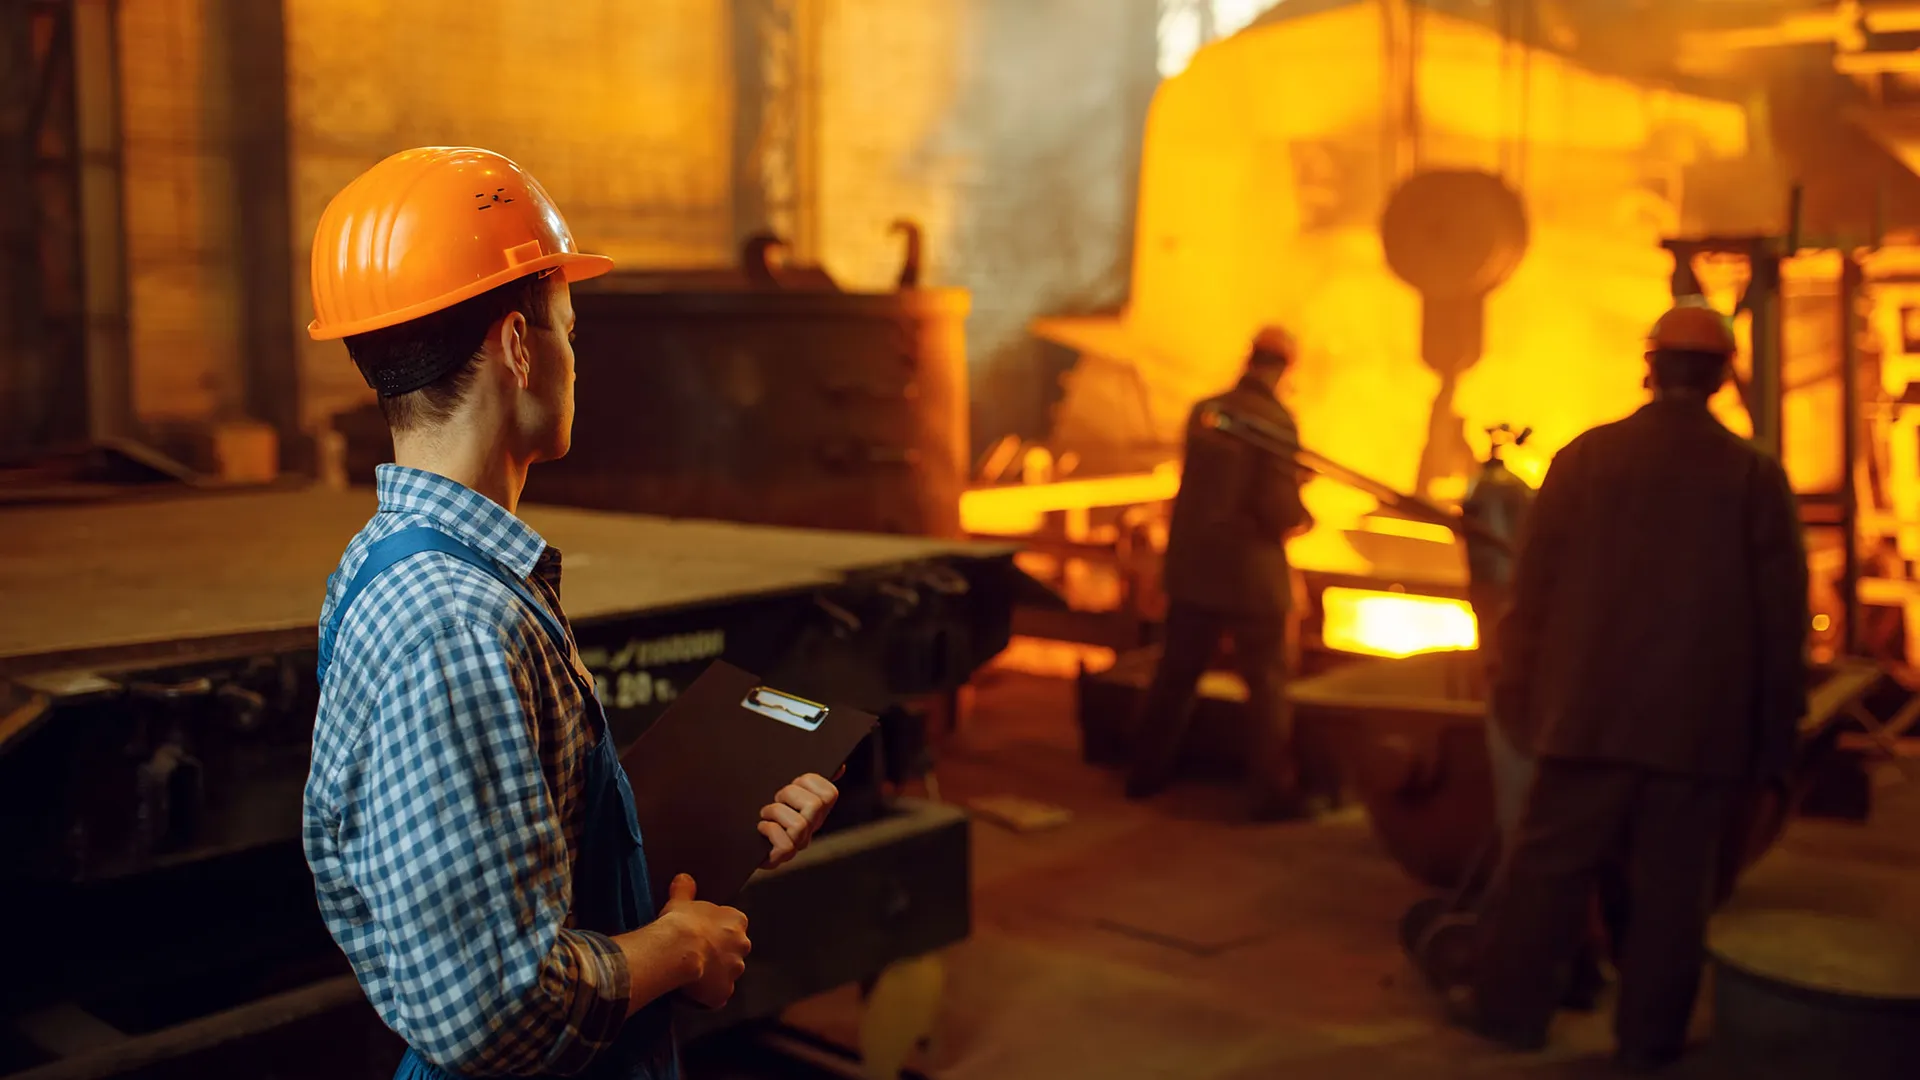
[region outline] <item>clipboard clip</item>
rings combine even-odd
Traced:
[[[741,703],[743,708],[804,731],[812,732],[819,728],[829,713],[829,706],[790,695],[762,686],[749,691]]]

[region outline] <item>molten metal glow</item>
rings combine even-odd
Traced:
[[[1470,605],[1460,600],[1329,586],[1323,593],[1323,642],[1327,647],[1346,652],[1387,657],[1404,657],[1422,653],[1476,648],[1478,643],[1477,624]]]
[[[1369,516],[1361,519],[1356,525],[1361,531],[1425,541],[1450,546],[1455,540],[1455,534],[1447,526],[1431,522],[1376,516]]]
[[[1113,649],[1071,642],[1020,636],[1014,636],[1004,650],[993,659],[989,666],[994,669],[1055,678],[1076,678],[1081,672],[1096,673],[1111,669],[1117,660]]]
[[[1153,472],[1062,481],[1052,483],[1011,485],[968,490],[962,494],[960,508],[963,527],[970,533],[981,535],[1018,536],[1039,530],[1045,513],[1151,504],[1171,500],[1179,489],[1180,471],[1176,464],[1168,463],[1156,468]]]
[[[1284,390],[1308,447],[1404,491],[1421,484],[1421,458],[1435,427],[1465,430],[1418,495],[1457,500],[1494,423],[1533,427],[1531,442],[1506,454],[1513,472],[1537,488],[1555,452],[1583,430],[1630,413],[1644,401],[1644,331],[1671,302],[1672,263],[1661,238],[1725,226],[1717,216],[1761,212],[1729,205],[1736,194],[1771,214],[1785,193],[1770,191],[1764,167],[1731,188],[1694,166],[1736,163],[1752,150],[1744,107],[1594,72],[1551,50],[1519,48],[1486,26],[1432,12],[1422,16],[1416,122],[1382,97],[1396,74],[1387,67],[1380,4],[1351,4],[1270,23],[1201,48],[1186,69],[1159,86],[1145,133],[1131,298],[1120,316],[1048,320],[1035,331],[1084,354],[1055,413],[1055,438],[1093,462],[1097,447],[1176,446],[1192,403],[1234,382],[1256,329],[1271,322],[1288,326],[1302,343]],[[1448,391],[1422,358],[1422,298],[1386,265],[1378,227],[1391,187],[1415,166],[1500,172],[1526,203],[1531,241],[1516,271],[1487,297],[1483,352]],[[1373,517],[1374,499],[1316,480],[1302,493],[1318,527],[1288,544],[1292,564],[1307,570],[1392,577],[1416,591],[1465,581],[1450,536]],[[1432,597],[1335,589],[1326,595],[1324,641],[1334,649],[1390,656],[1473,647],[1478,633],[1467,604]],[[1832,490],[1838,383],[1815,366],[1787,371],[1785,459],[1802,488]],[[1375,564],[1369,555],[1417,556],[1404,541],[1436,540],[1429,573]],[[1717,266],[1700,265],[1701,285],[1727,311],[1741,285]],[[1738,432],[1746,423],[1730,390],[1716,409]],[[1787,304],[1790,342],[1818,342],[1799,325],[1800,309]],[[1807,315],[1815,331],[1834,324],[1831,304]],[[1417,154],[1395,143],[1417,126]]]

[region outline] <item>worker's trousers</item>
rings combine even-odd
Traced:
[[[1259,795],[1292,795],[1297,788],[1291,717],[1286,697],[1286,627],[1284,616],[1239,616],[1176,603],[1168,611],[1162,657],[1137,722],[1129,789],[1142,794],[1164,787],[1176,774],[1197,699],[1198,685],[1222,642],[1230,639],[1236,668],[1246,685],[1248,722],[1252,732],[1248,779]]]
[[[1626,889],[1624,939],[1614,945],[1621,976],[1614,1031],[1623,1052],[1659,1056],[1683,1048],[1704,961],[1704,934],[1714,903],[1718,866],[1735,785],[1730,781],[1655,772],[1627,765],[1542,759],[1521,822],[1482,913],[1475,994],[1482,1015],[1510,1030],[1545,1031],[1590,926],[1593,901],[1609,862],[1617,859]]]

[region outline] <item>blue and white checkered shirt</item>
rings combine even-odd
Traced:
[[[367,587],[340,622],[316,720],[311,769],[304,796],[304,843],[322,914],[380,1017],[424,1058],[457,1073],[500,1075],[579,1072],[615,1037],[627,1015],[629,984],[624,956],[608,938],[572,928],[571,863],[584,832],[586,765],[596,736],[567,664],[579,664],[577,646],[563,656],[534,616],[499,582],[443,553],[427,553],[394,568]],[[528,582],[559,619],[560,553],[506,509],[454,480],[387,464],[377,471],[378,512],[349,545],[328,585],[323,625],[373,542],[409,526],[429,525],[459,539]]]

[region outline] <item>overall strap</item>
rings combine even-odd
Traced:
[[[340,622],[360,593],[384,572],[397,563],[422,553],[437,552],[448,555],[489,575],[513,592],[539,620],[558,649],[565,655],[570,652],[566,633],[556,618],[522,581],[509,574],[495,562],[461,541],[430,527],[412,526],[394,533],[372,544],[359,568],[345,589],[319,635],[318,676],[323,683],[330,665],[333,643]]]

